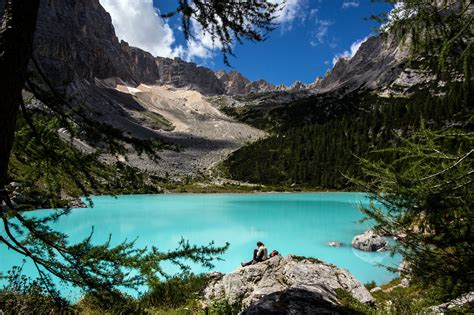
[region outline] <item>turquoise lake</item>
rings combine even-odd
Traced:
[[[217,246],[230,242],[230,248],[222,257],[224,261],[216,261],[214,270],[225,272],[229,272],[237,268],[240,262],[250,260],[256,241],[260,240],[265,243],[269,251],[276,249],[283,255],[292,254],[317,258],[334,264],[351,272],[363,283],[374,281],[380,284],[388,281],[397,276],[378,265],[397,266],[401,260],[400,256],[391,257],[389,253],[367,253],[351,248],[352,238],[368,229],[370,225],[357,223],[364,215],[357,209],[361,205],[370,202],[363,193],[273,193],[269,194],[181,194],[159,195],[132,195],[113,197],[107,196],[93,197],[94,208],[74,209],[70,215],[61,219],[52,225],[55,229],[70,234],[72,242],[80,241],[90,233],[93,226],[95,231],[93,240],[98,243],[105,242],[111,233],[113,242],[117,244],[125,239],[132,240],[138,237],[137,246],[155,246],[162,250],[174,249],[181,238],[188,239],[192,244],[205,245],[214,240]],[[0,270],[4,273],[13,266],[21,264],[21,257],[1,246],[0,251]],[[36,276],[32,266],[26,264],[24,270],[28,275]],[[343,242],[343,247],[331,247],[326,244],[331,241]],[[194,265],[194,272],[208,271]],[[46,211],[39,211],[34,214],[42,215]]]

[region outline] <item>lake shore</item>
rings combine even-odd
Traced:
[[[93,195],[92,197],[96,196],[133,195],[142,195],[163,194],[170,195],[174,194],[178,195],[185,194],[261,194],[284,193],[326,193],[330,192],[334,193],[339,192],[355,192],[350,190],[335,190],[323,189],[319,187],[296,186],[284,186],[249,184],[224,184],[220,185],[198,182],[185,184],[179,183],[168,183],[161,186],[162,189],[160,193],[152,192],[133,192],[133,191],[125,193],[109,194],[108,195],[102,194]],[[69,207],[74,208],[83,208],[87,206],[82,197],[72,198],[69,203]],[[33,209],[37,211],[42,209]]]
[[[324,189],[320,187],[315,187],[292,185],[264,185],[243,183],[241,184],[222,184],[202,183],[196,182],[198,183],[180,184],[172,184],[164,185],[165,193],[208,193],[212,194],[217,193],[295,193],[300,192],[304,193],[319,192],[347,192],[350,190],[336,190]]]

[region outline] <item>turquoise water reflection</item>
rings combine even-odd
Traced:
[[[55,229],[70,234],[72,242],[80,241],[90,233],[91,227],[95,227],[94,241],[98,243],[106,241],[110,233],[114,243],[119,243],[126,238],[130,240],[138,237],[137,246],[156,246],[162,250],[174,249],[182,236],[195,244],[204,245],[214,240],[216,245],[231,244],[230,248],[216,264],[215,270],[229,272],[235,269],[241,262],[249,259],[257,240],[262,240],[270,250],[276,249],[284,255],[290,253],[299,255],[316,257],[351,271],[362,282],[374,281],[381,283],[389,281],[396,276],[377,264],[396,266],[400,261],[400,257],[392,257],[387,253],[365,253],[351,248],[350,243],[354,236],[365,231],[369,227],[356,222],[363,216],[357,209],[359,204],[369,202],[363,193],[301,193],[293,194],[283,193],[281,194],[196,194],[162,195],[137,195],[121,196],[117,198],[106,196],[94,197],[94,209],[76,209],[68,216],[53,225]],[[12,266],[20,263],[20,257],[0,246],[0,270],[4,272]],[[340,241],[345,245],[338,248],[326,246],[329,241]],[[35,275],[32,266],[25,266],[25,272]],[[206,271],[194,265],[194,272]]]

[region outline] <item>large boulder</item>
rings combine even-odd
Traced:
[[[241,305],[245,314],[311,314],[340,313],[341,308],[336,290],[341,289],[346,291],[354,298],[364,304],[371,304],[375,301],[366,288],[348,271],[316,259],[288,255],[284,257],[276,256],[260,263],[246,267],[240,268],[229,274],[214,273],[210,274],[210,281],[204,292],[204,304],[208,305],[220,301],[226,301],[231,304]]]
[[[381,236],[372,230],[365,231],[365,233],[355,236],[352,241],[352,247],[361,250],[370,252],[377,251],[385,251],[390,250],[390,246],[385,238]]]

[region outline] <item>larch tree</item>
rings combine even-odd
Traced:
[[[5,246],[30,260],[36,267],[40,277],[49,291],[55,294],[50,276],[55,276],[76,286],[93,290],[111,290],[118,286],[135,287],[147,282],[159,281],[159,276],[167,274],[160,266],[160,261],[167,260],[176,264],[184,271],[189,269],[182,260],[189,260],[210,268],[214,259],[225,251],[228,245],[218,247],[211,243],[206,246],[194,246],[182,239],[175,251],[163,252],[154,247],[147,249],[136,249],[133,242],[124,242],[116,246],[110,245],[110,240],[103,244],[93,245],[92,234],[78,244],[69,244],[68,235],[54,231],[48,224],[71,211],[66,208],[44,218],[26,217],[20,210],[32,209],[27,205],[14,204],[10,198],[7,186],[9,177],[8,168],[15,139],[22,145],[22,138],[34,138],[41,154],[29,152],[39,158],[48,154],[49,163],[60,165],[69,178],[84,195],[89,193],[84,181],[98,185],[98,178],[106,180],[112,177],[111,170],[93,164],[99,161],[79,151],[70,143],[66,143],[57,136],[57,126],[65,127],[73,135],[79,126],[85,126],[87,130],[106,138],[111,148],[120,150],[124,142],[131,142],[137,149],[153,151],[150,143],[138,142],[123,136],[120,131],[98,125],[81,112],[82,108],[76,108],[55,91],[48,79],[41,72],[42,85],[51,88],[50,94],[40,90],[37,85],[31,84],[32,79],[29,64],[37,64],[32,57],[35,30],[40,0],[8,0],[5,4],[0,29],[0,204],[0,217],[3,228],[0,237],[0,245]],[[220,44],[226,64],[235,42],[250,41],[262,42],[275,26],[273,21],[282,6],[266,1],[235,1],[179,0],[177,9],[166,16],[178,14],[182,20],[184,33],[188,39],[191,35],[190,24],[193,19]],[[26,88],[53,114],[42,122],[53,130],[39,130],[39,124],[35,123],[26,112],[22,91]],[[54,183],[62,178],[53,178],[48,181],[50,194],[46,197],[59,200],[61,184]],[[15,135],[18,118],[28,131]]]
[[[445,300],[474,289],[474,214],[473,210],[474,172],[474,136],[472,122],[473,71],[474,41],[474,12],[473,1],[443,1],[405,0],[407,1],[384,1],[396,4],[394,10],[382,19],[400,42],[411,48],[412,62],[420,69],[429,72],[445,82],[447,94],[440,97],[443,107],[451,107],[455,101],[458,110],[436,130],[430,130],[422,120],[419,130],[413,131],[404,136],[397,136],[399,145],[373,153],[380,154],[390,154],[395,157],[392,161],[366,158],[360,160],[363,169],[364,179],[355,180],[361,190],[367,191],[376,203],[362,210],[377,223],[375,227],[387,233],[394,233],[399,236],[394,251],[401,253],[410,266],[401,272],[426,288],[431,288]]]

